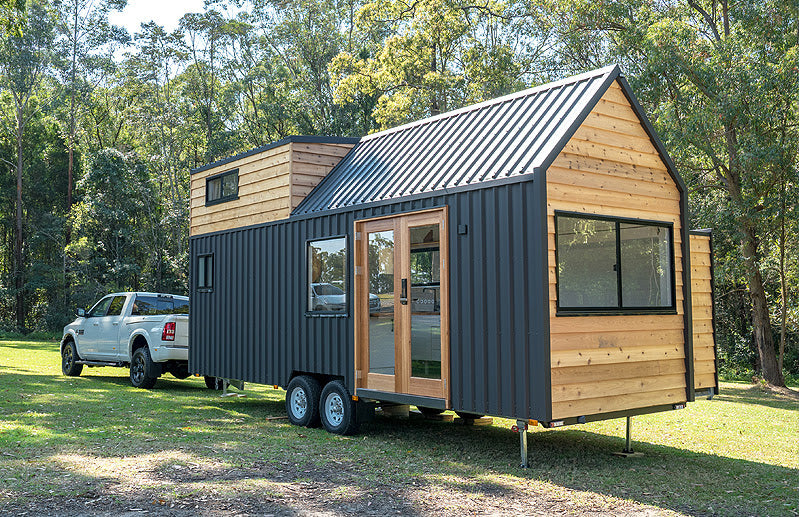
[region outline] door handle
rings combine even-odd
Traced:
[[[407,305],[408,301],[407,292],[407,279],[403,278],[402,280],[401,278],[401,286],[400,303],[403,305]]]
[[[119,322],[112,322],[113,325],[118,326],[119,324]]]

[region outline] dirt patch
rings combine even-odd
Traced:
[[[5,514],[48,516],[120,515],[127,516],[177,516],[200,515],[212,516],[287,515],[439,515],[443,514],[508,515],[676,515],[672,512],[590,492],[581,492],[532,480],[520,483],[518,478],[511,480],[498,475],[490,478],[451,475],[433,479],[420,477],[398,482],[378,472],[363,472],[357,465],[338,463],[319,466],[303,462],[256,462],[246,467],[231,468],[222,464],[198,464],[190,455],[170,454],[168,459],[159,453],[133,458],[94,459],[96,481],[76,487],[78,494],[39,497],[26,502],[24,496],[3,509]],[[65,455],[58,458],[67,470],[78,474],[91,459]]]

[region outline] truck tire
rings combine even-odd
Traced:
[[[79,359],[74,341],[70,339],[64,345],[62,351],[62,371],[65,376],[79,376],[83,368],[83,364],[76,364]]]
[[[356,433],[359,427],[356,415],[356,406],[350,395],[342,382],[337,380],[328,383],[321,392],[320,403],[320,417],[323,426],[328,432],[341,435],[350,435]]]
[[[292,424],[305,427],[318,427],[320,421],[319,410],[319,404],[320,386],[317,380],[309,376],[302,375],[292,378],[288,386],[286,394],[286,408],[289,420]]]
[[[154,386],[159,376],[158,369],[152,360],[149,351],[148,347],[141,347],[135,350],[131,359],[130,370],[130,379],[133,386],[138,388],[149,389]]]

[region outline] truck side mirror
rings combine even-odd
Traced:
[[[78,308],[76,312],[77,316],[80,317],[85,317],[86,313],[86,310],[83,308]]]

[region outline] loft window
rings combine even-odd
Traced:
[[[199,292],[209,292],[213,290],[213,254],[207,254],[205,255],[201,255],[197,257],[197,274],[196,287]]]
[[[565,213],[556,213],[557,308],[559,313],[608,312],[614,313],[637,312],[671,312],[675,310],[673,248],[673,226],[669,223]]]
[[[228,201],[238,199],[238,169],[234,169],[229,171],[207,178],[206,183],[206,206]]]
[[[346,281],[346,237],[338,237],[329,239],[310,241],[307,248],[308,266],[308,308],[309,312],[330,313],[346,313],[347,306],[346,299],[347,286]]]

